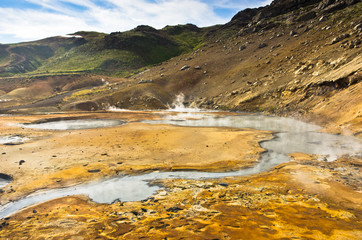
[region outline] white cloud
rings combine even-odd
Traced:
[[[205,0],[155,0],[151,2],[147,0],[103,0],[104,5],[98,5],[92,0],[26,0],[40,7],[36,9],[22,9],[0,8],[0,16],[2,16],[0,23],[0,42],[4,43],[12,41],[25,41],[34,40],[57,35],[63,35],[81,30],[90,31],[108,32],[129,30],[139,25],[148,25],[159,28],[169,25],[192,23],[201,27],[228,22],[226,21],[230,20],[219,16],[214,12],[215,7],[234,8],[239,10],[249,6],[243,1],[229,0],[211,1],[205,2]],[[68,3],[79,6],[83,9],[78,11],[73,7],[69,7]]]
[[[193,23],[200,26],[205,26],[225,22],[227,20],[216,15],[213,11],[211,7],[204,3],[194,0],[187,0],[181,1],[175,0],[163,1],[159,1],[152,3],[142,0],[124,1],[126,0],[110,0],[116,7],[112,9],[91,8],[89,12],[93,19],[97,20],[100,26],[108,31],[124,30],[129,29],[142,24],[152,26],[156,28],[161,28],[167,25],[171,25],[189,23]],[[115,29],[114,25],[117,25]]]
[[[0,16],[2,16],[2,20],[0,22],[0,35],[10,36],[11,39],[17,39],[20,41],[28,40],[32,40],[74,32],[80,29],[90,29],[90,27],[81,19],[75,17],[64,15],[52,13],[41,12],[34,10],[25,10],[5,9],[0,8]]]

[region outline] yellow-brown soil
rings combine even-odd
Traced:
[[[103,114],[90,114],[87,118],[117,118],[132,122],[121,126],[97,129],[58,131],[47,130],[23,129],[12,124],[16,123],[33,121],[50,117],[45,115],[18,117],[2,117],[0,124],[3,135],[16,134],[30,138],[29,142],[23,145],[2,147],[3,153],[0,157],[2,165],[1,171],[10,175],[14,178],[13,182],[3,189],[8,193],[1,196],[1,203],[17,199],[38,189],[59,187],[103,178],[107,178],[125,173],[137,173],[152,170],[159,170],[202,169],[206,171],[233,170],[251,166],[256,163],[260,153],[264,150],[259,146],[258,142],[272,137],[270,133],[264,131],[215,128],[200,128],[145,124],[134,121],[149,118],[155,118],[155,116],[139,113],[115,113]],[[73,118],[85,118],[86,114],[81,115],[71,114]],[[70,115],[63,114],[55,117],[65,117]],[[100,171],[97,173],[91,173],[93,169]],[[18,163],[22,160],[26,161],[22,165]]]
[[[360,172],[354,169],[361,164],[361,159],[341,159],[334,163],[318,163],[313,156],[298,156],[293,161],[278,167],[269,172],[252,177],[236,177],[213,181],[213,180],[198,181],[192,180],[166,180],[162,182],[168,187],[146,201],[119,203],[109,205],[93,203],[82,197],[71,197],[54,200],[25,210],[2,222],[4,227],[0,233],[3,239],[17,239],[21,237],[35,239],[202,239],[361,239],[362,235],[361,211],[362,197],[360,191],[361,185],[353,186],[346,177],[352,172],[360,178]]]
[[[268,172],[248,177],[236,177],[217,180],[160,180],[156,183],[163,184],[166,188],[147,200],[139,202],[125,202],[110,204],[99,204],[92,202],[84,196],[76,196],[57,199],[25,209],[6,219],[1,220],[0,239],[191,239],[362,239],[361,158],[344,158],[332,163],[316,161],[317,156],[296,153],[292,155],[292,162],[281,165]],[[132,174],[154,170],[200,169],[208,171],[237,169],[255,164],[262,150],[259,146],[258,141],[272,138],[269,132],[244,129],[180,127],[165,125],[153,125],[137,122],[146,119],[154,119],[158,117],[144,112],[124,112],[126,113],[59,114],[53,117],[122,119],[131,122],[125,125],[100,129],[57,131],[20,128],[12,123],[30,122],[51,117],[47,115],[1,117],[0,128],[4,135],[17,134],[31,138],[24,145],[2,146],[2,172],[12,175],[14,181],[6,187],[1,195],[1,204],[18,199],[39,189],[56,188],[115,176],[121,173]],[[101,170],[92,174],[87,170]],[[20,165],[19,160],[26,160]]]

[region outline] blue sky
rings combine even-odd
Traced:
[[[110,33],[116,31],[125,31],[133,28],[139,25],[149,25],[159,29],[167,25],[173,25],[191,23],[198,25],[200,27],[226,23],[239,11],[246,8],[252,8],[269,4],[271,0],[167,0],[0,0],[0,43],[11,43],[35,40],[53,36],[64,35],[78,31],[94,31]]]

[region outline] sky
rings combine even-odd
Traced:
[[[246,8],[251,8],[268,5],[272,0],[0,0],[0,43],[13,43],[43,39],[44,38],[54,36],[61,36],[79,31],[94,31],[107,33],[119,31],[126,31],[134,28],[139,25],[148,25],[158,29],[165,27],[167,25],[173,25],[191,23],[201,27],[209,26],[217,24],[223,24],[229,21],[237,12]]]

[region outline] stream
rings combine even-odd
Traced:
[[[146,199],[154,194],[163,187],[149,183],[155,180],[160,179],[176,178],[183,179],[207,179],[237,176],[243,176],[260,173],[282,163],[289,161],[288,154],[298,152],[320,155],[320,161],[334,161],[340,156],[347,154],[350,155],[362,156],[362,147],[361,140],[351,137],[317,132],[321,127],[289,118],[267,116],[263,115],[224,115],[196,112],[183,113],[165,112],[154,112],[164,117],[160,120],[144,121],[144,123],[151,124],[171,124],[181,126],[204,127],[220,127],[239,128],[241,131],[246,128],[271,131],[275,132],[273,139],[259,143],[266,151],[261,156],[258,164],[252,167],[231,172],[223,172],[217,173],[213,172],[189,171],[161,172],[153,172],[141,175],[133,175],[121,176],[100,182],[93,182],[60,189],[40,191],[32,194],[22,199],[0,206],[0,218],[4,218],[11,215],[24,208],[35,204],[66,196],[83,194],[89,196],[92,201],[100,203],[112,203],[116,201],[138,201]],[[71,125],[80,125],[84,126],[84,122],[89,120],[74,120]],[[59,130],[68,129],[65,122],[63,121]],[[51,129],[55,129],[56,122],[52,122]]]

